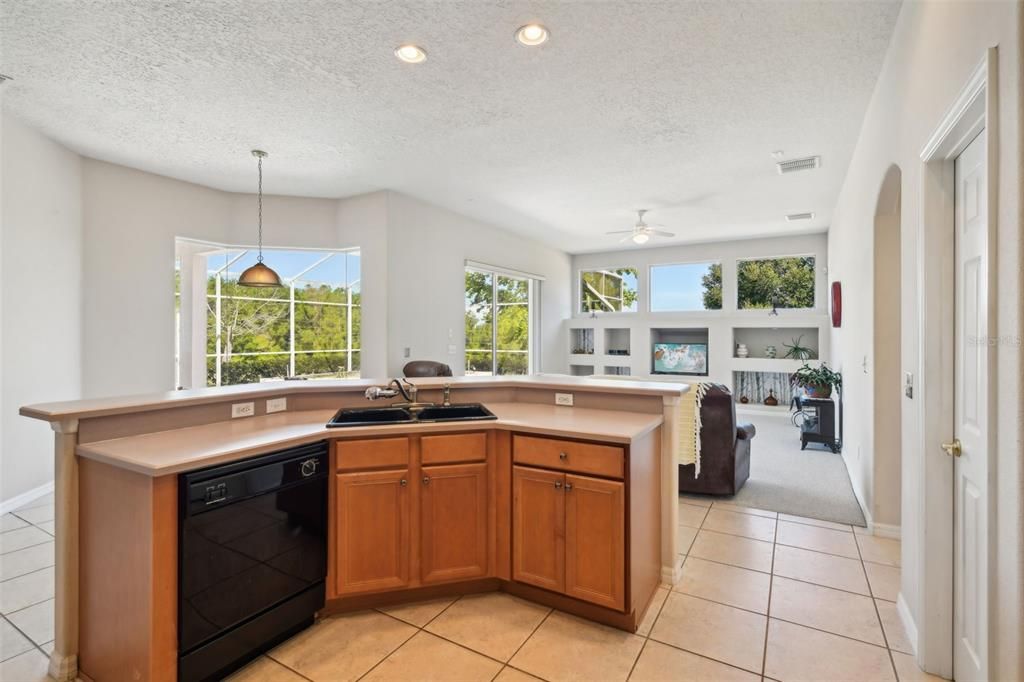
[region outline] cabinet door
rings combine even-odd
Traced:
[[[513,580],[556,591],[562,591],[565,584],[565,497],[563,492],[564,474],[523,467],[515,465],[513,472]]]
[[[565,562],[566,566],[565,593],[570,596],[621,611],[624,607],[625,577],[624,506],[624,484],[620,482],[567,474],[565,478]]]
[[[488,543],[488,490],[487,463],[461,465],[422,467],[420,506],[421,572],[423,582],[428,583],[482,577],[487,574]]]
[[[336,517],[336,586],[338,594],[347,594],[401,588],[409,583],[410,539],[410,507],[407,469],[401,470],[337,474]]]

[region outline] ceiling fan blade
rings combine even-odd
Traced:
[[[676,235],[673,233],[661,230],[650,230],[649,233],[655,235],[663,237],[673,237]]]
[[[634,235],[630,234],[626,236],[617,241],[620,243],[622,243],[630,241],[633,239],[633,236]]]
[[[611,231],[605,233],[609,235],[624,234],[631,234],[635,231],[631,229],[632,230],[629,230]]]

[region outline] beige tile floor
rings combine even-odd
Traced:
[[[326,619],[258,659],[231,678],[236,682],[284,682],[357,680],[496,680],[500,682],[578,680],[934,680],[917,669],[895,607],[900,575],[898,542],[854,532],[851,527],[695,498],[681,498],[679,538],[684,556],[683,577],[675,587],[661,589],[636,635],[598,625],[500,593],[428,601]],[[0,680],[35,682],[44,680],[53,637],[53,498],[48,495],[0,518]]]
[[[899,542],[856,533],[847,526],[688,497],[681,499],[679,537],[685,557],[682,580],[670,589],[661,587],[637,634],[621,632],[500,593],[428,601],[326,619],[263,656],[232,677],[233,682],[265,681],[278,682],[365,680],[495,680],[499,682],[582,680],[595,681],[634,680],[809,681],[938,680],[917,670],[894,603],[899,589]]]
[[[52,494],[47,494],[0,518],[0,680],[15,682],[35,682],[49,679],[46,672],[54,634],[54,546],[53,529],[54,507]]]

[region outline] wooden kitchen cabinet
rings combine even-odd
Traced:
[[[336,474],[335,531],[336,558],[335,563],[336,593],[346,594],[404,588],[410,583],[410,538],[411,516],[408,469]]]
[[[488,502],[488,469],[486,463],[442,466],[426,466],[421,469],[422,474],[420,498],[420,551],[421,579],[423,584],[482,577],[488,574],[489,523]]]
[[[565,515],[565,594],[584,600],[618,610],[624,609],[625,597],[624,483],[620,482],[567,474],[564,483]]]
[[[512,551],[513,567],[512,576],[514,580],[562,593],[565,585],[565,517],[564,474],[521,466],[513,466],[513,546]]]

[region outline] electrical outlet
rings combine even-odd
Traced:
[[[255,413],[255,402],[248,402],[246,403],[242,403],[232,404],[232,418],[247,417],[252,417]]]
[[[574,402],[574,397],[572,393],[555,393],[555,404],[563,406],[573,406]]]
[[[448,344],[448,354],[451,355],[455,355],[457,352],[457,346],[454,344]]]
[[[284,411],[287,409],[287,397],[279,397],[281,398],[269,399],[266,402],[266,413],[269,414]]]
[[[407,359],[410,358],[411,354],[411,348],[409,347],[404,347],[403,350],[403,357]]]

